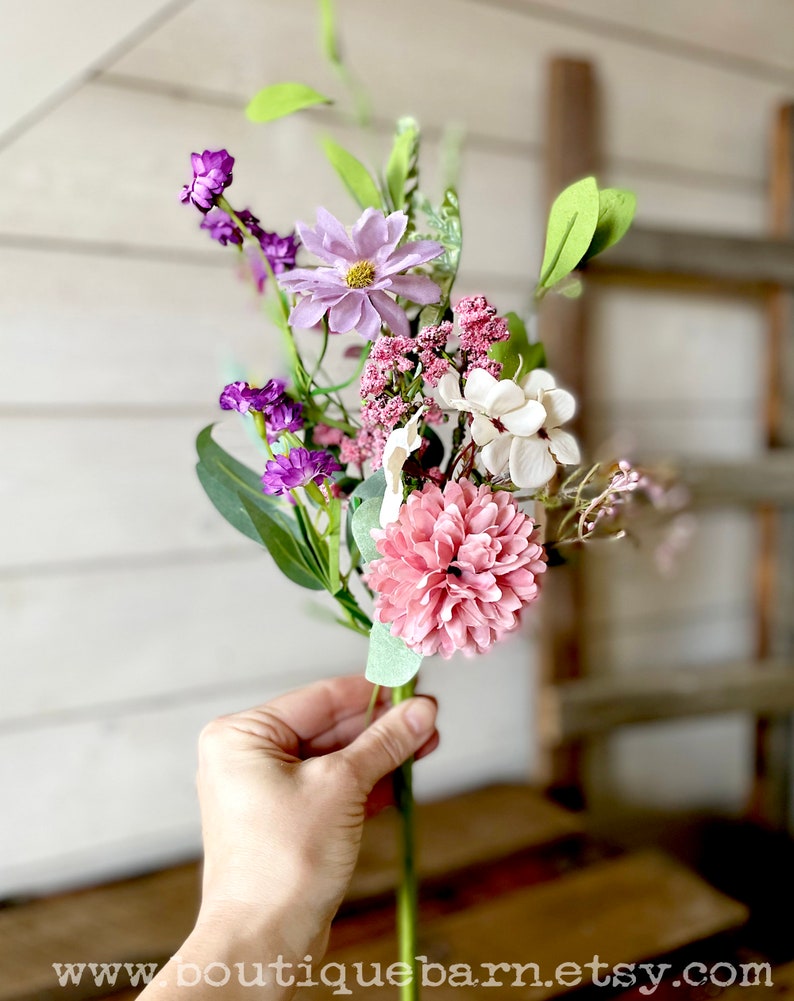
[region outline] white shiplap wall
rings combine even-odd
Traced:
[[[54,16],[36,33],[36,84],[5,88],[0,109],[0,311],[0,412],[6,457],[0,487],[0,797],[5,807],[0,849],[0,895],[92,880],[190,854],[199,842],[192,783],[195,736],[204,720],[322,674],[358,668],[363,653],[357,639],[317,620],[307,629],[308,594],[281,581],[262,556],[218,519],[194,481],[192,436],[208,420],[223,376],[244,361],[263,373],[278,365],[275,341],[225,253],[207,245],[193,215],[175,201],[192,150],[224,144],[236,155],[234,194],[275,229],[312,216],[318,203],[351,218],[354,212],[316,149],[318,119],[310,114],[264,128],[247,124],[239,109],[264,84],[297,77],[334,94],[338,83],[315,54],[317,31],[312,0],[110,4],[81,0],[65,25]],[[759,234],[763,228],[766,131],[774,105],[794,89],[794,8],[779,0],[752,5],[720,0],[627,3],[623,0],[440,0],[389,5],[387,20],[372,2],[337,0],[348,60],[374,93],[379,121],[411,111],[426,125],[429,179],[437,173],[437,134],[451,120],[467,129],[462,188],[466,235],[463,285],[489,292],[504,310],[523,303],[541,239],[543,103],[547,59],[562,52],[598,62],[605,104],[606,180],[637,190],[642,220]],[[614,292],[599,298],[592,420],[604,435],[623,428],[638,447],[671,453],[743,455],[758,447],[760,317],[751,306],[690,295],[677,299]],[[597,560],[587,619],[594,670],[631,670],[674,659],[702,663],[747,649],[752,525],[737,514],[709,516],[674,585],[656,578],[645,553],[610,551]],[[443,748],[419,770],[424,794],[528,773],[532,763],[532,645],[522,636],[484,662],[429,665],[426,684],[442,695]],[[747,721],[733,719],[650,729],[612,740],[593,756],[595,803],[619,797],[644,805],[738,805],[743,795],[749,758]],[[8,4],[3,73],[24,63],[32,10]],[[354,133],[337,121],[341,142],[356,144]],[[388,142],[382,130],[370,140],[373,154]]]

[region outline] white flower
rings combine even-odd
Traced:
[[[553,376],[547,370],[535,369],[519,383],[509,380],[497,380],[484,369],[475,369],[468,378],[462,394],[458,377],[454,372],[448,372],[439,382],[439,394],[449,407],[474,414],[471,430],[472,437],[481,450],[482,461],[487,471],[496,476],[509,468],[510,478],[518,488],[537,489],[545,485],[555,474],[557,463],[574,464],[579,462],[579,448],[573,436],[559,428],[574,416],[576,407],[574,397],[565,390],[556,388]]]
[[[417,428],[425,410],[422,406],[403,427],[396,428],[389,434],[383,450],[382,463],[386,481],[386,490],[383,497],[379,518],[381,528],[397,519],[403,500],[402,470],[408,455],[420,445],[422,439]]]

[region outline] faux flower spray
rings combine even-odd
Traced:
[[[235,528],[266,548],[281,571],[298,586],[327,592],[339,612],[339,623],[369,639],[366,677],[376,686],[390,686],[395,704],[411,695],[423,657],[481,654],[517,628],[527,608],[539,598],[550,546],[576,545],[592,537],[623,534],[628,498],[652,489],[646,477],[626,463],[581,467],[578,443],[566,426],[575,415],[576,401],[546,367],[544,347],[530,336],[526,317],[504,314],[483,295],[457,297],[454,286],[463,243],[457,193],[450,187],[434,202],[420,192],[420,134],[413,120],[401,119],[385,171],[373,173],[351,154],[326,140],[327,156],[359,208],[343,221],[320,207],[315,222],[283,236],[266,231],[248,208],[233,207],[230,192],[234,159],[225,149],[192,155],[193,176],[181,196],[202,214],[201,227],[219,243],[236,249],[275,317],[286,344],[285,379],[275,376],[261,387],[238,381],[223,388],[219,405],[251,422],[261,442],[262,462],[250,469],[222,450],[207,427],[198,437],[198,476],[212,503]],[[634,196],[585,178],[562,192],[551,208],[541,273],[531,297],[533,307],[550,292],[572,292],[571,271],[621,238],[634,215]],[[417,895],[412,820],[411,763],[395,775],[396,800],[402,817],[403,869],[398,895],[399,958],[415,970]],[[306,87],[286,83],[262,91],[249,105],[249,117],[265,122],[326,99]],[[347,338],[347,372],[332,380],[323,368],[330,339]],[[557,537],[543,540],[536,516],[553,508]],[[418,997],[416,977],[401,989],[404,998]]]

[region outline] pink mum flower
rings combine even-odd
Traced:
[[[464,480],[449,482],[443,491],[432,482],[413,492],[401,508],[398,519],[372,534],[382,558],[373,560],[364,579],[376,593],[375,618],[391,627],[391,634],[401,637],[409,648],[426,656],[438,653],[447,660],[459,649],[467,655],[484,652],[519,623],[522,609],[539,596],[539,575],[546,570],[545,556],[533,519],[520,511],[510,494]]]
[[[387,293],[392,293],[422,305],[438,302],[440,295],[439,286],[425,275],[405,275],[405,271],[432,260],[443,253],[443,246],[433,241],[411,241],[398,248],[408,222],[405,212],[394,212],[387,216],[373,208],[366,209],[349,234],[341,223],[325,209],[319,208],[315,230],[299,222],[297,228],[306,249],[331,266],[311,269],[299,268],[279,278],[281,287],[302,296],[290,314],[290,324],[303,329],[314,327],[327,312],[331,333],[344,333],[355,329],[366,339],[375,340],[383,322],[397,336],[410,336],[407,315]]]

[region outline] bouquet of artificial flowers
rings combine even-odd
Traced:
[[[234,527],[265,547],[283,573],[298,586],[326,592],[337,606],[339,624],[369,638],[366,674],[374,686],[390,686],[395,702],[410,696],[423,657],[481,654],[516,629],[527,607],[538,599],[549,547],[623,533],[629,498],[653,485],[628,463],[582,467],[578,443],[566,426],[575,415],[575,400],[546,366],[544,347],[530,336],[528,318],[501,312],[483,294],[456,298],[454,288],[463,243],[458,203],[453,187],[432,202],[421,191],[419,127],[401,119],[384,173],[375,175],[350,153],[327,140],[327,157],[360,207],[358,218],[342,221],[320,207],[314,226],[301,223],[285,237],[267,231],[252,212],[231,202],[233,158],[225,149],[193,154],[193,174],[181,197],[201,212],[201,227],[218,243],[236,248],[259,292],[268,297],[284,342],[288,378],[270,378],[262,387],[233,381],[220,394],[220,407],[246,416],[261,443],[262,463],[252,470],[220,448],[208,427],[198,437],[198,476],[213,505]],[[585,178],[562,192],[551,209],[541,270],[532,305],[550,293],[579,294],[572,271],[625,234],[634,212],[634,197]],[[410,763],[396,777],[397,800],[403,819],[403,878],[398,897],[401,960],[415,966],[416,899]],[[248,114],[264,121],[324,100],[308,88],[290,84],[268,88],[254,99]],[[339,336],[349,340],[344,355],[347,371],[334,380],[325,370],[329,342]],[[542,510],[554,511],[555,538],[543,540],[535,516]]]

